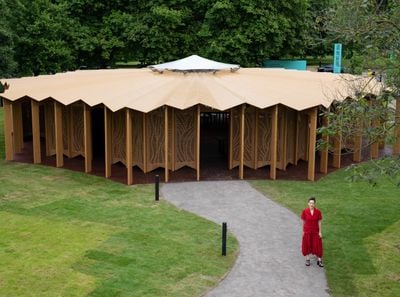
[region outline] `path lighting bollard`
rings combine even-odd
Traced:
[[[226,249],[227,233],[227,224],[228,223],[224,222],[222,224],[222,256],[226,256]]]
[[[159,175],[156,175],[155,178],[155,200],[158,201],[159,201],[159,182],[160,180]]]

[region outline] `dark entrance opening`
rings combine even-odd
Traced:
[[[104,108],[102,107],[97,107],[99,108],[94,108],[91,110],[92,128],[92,143],[93,155],[93,159],[97,161],[101,161],[100,160],[104,162],[105,152],[105,139],[104,132],[105,134],[104,125]]]
[[[202,176],[215,175],[215,169],[220,172],[228,170],[229,142],[229,113],[225,112],[202,112],[200,118],[200,158],[201,162],[200,167]],[[208,172],[213,170],[214,172]]]

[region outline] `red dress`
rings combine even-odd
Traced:
[[[302,250],[302,254],[305,256],[309,254],[313,254],[321,258],[323,253],[322,243],[322,239],[319,235],[319,228],[318,221],[322,220],[322,216],[321,211],[316,208],[314,208],[313,216],[310,210],[311,209],[307,208],[302,211],[301,218],[303,221],[303,229]]]

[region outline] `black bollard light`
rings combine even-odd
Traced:
[[[155,200],[158,201],[159,201],[159,182],[160,180],[159,175],[156,175],[155,178]]]
[[[228,223],[224,222],[222,224],[222,256],[226,256],[226,250],[227,234],[227,224]]]

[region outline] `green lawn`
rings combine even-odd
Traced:
[[[400,296],[400,189],[385,179],[380,180],[376,188],[362,182],[352,183],[345,179],[349,173],[344,170],[339,170],[316,182],[270,181],[252,181],[253,186],[265,193],[273,199],[287,207],[299,216],[302,209],[306,207],[308,197],[313,196],[317,197],[317,205],[323,212],[324,255],[329,286],[333,297],[355,296],[376,297],[385,297]]]
[[[128,187],[102,178],[56,168],[0,161],[0,296],[189,296],[199,296],[218,283],[231,267],[236,257],[238,248],[236,240],[230,235],[228,244],[229,252],[227,257],[220,256],[221,249],[220,236],[222,227],[178,209],[163,201],[154,203],[153,185],[145,185]]]

